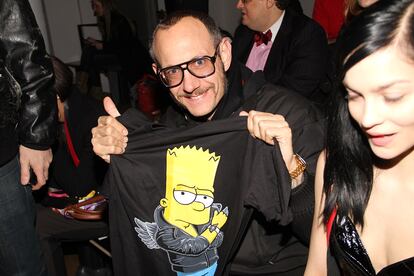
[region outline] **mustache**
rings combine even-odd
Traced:
[[[190,98],[199,96],[205,93],[213,87],[211,86],[204,88],[198,88],[191,93],[185,93],[185,92],[178,94],[178,97],[181,97]]]

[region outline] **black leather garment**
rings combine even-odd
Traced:
[[[383,276],[396,276],[403,275],[405,276],[414,275],[414,257],[408,258],[383,268],[377,275],[366,250],[363,245],[359,235],[353,223],[348,217],[344,217],[333,224],[330,240],[330,250],[337,260],[342,272],[342,275],[363,276],[370,276],[374,275]]]
[[[2,102],[0,112],[0,132],[5,128],[10,129],[10,125],[17,125],[19,143],[34,149],[48,149],[53,142],[56,132],[55,128],[56,114],[56,96],[52,90],[53,78],[53,70],[50,60],[45,54],[45,45],[33,13],[27,0],[1,0],[0,5],[0,63],[1,73],[0,98]]]

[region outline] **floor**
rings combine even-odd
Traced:
[[[76,276],[76,274],[79,264],[78,248],[75,243],[63,243],[63,249],[65,261],[67,276]],[[96,257],[92,257],[88,254],[89,258],[83,261],[91,262],[91,261],[95,263],[95,265],[100,262],[101,262],[102,267],[111,267],[111,258],[106,255],[97,248],[102,247],[105,249],[109,250],[109,239],[104,239],[101,241],[96,240],[96,242],[98,247],[95,246],[91,245],[91,249],[95,252],[99,253],[95,256],[95,253],[91,255]]]

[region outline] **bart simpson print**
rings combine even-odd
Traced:
[[[222,205],[214,202],[214,180],[221,157],[200,148],[185,146],[166,150],[166,188],[165,197],[160,200],[160,204],[154,212],[154,222],[144,222],[137,218],[134,218],[136,233],[149,249],[161,249],[166,251],[172,268],[179,276],[214,275],[219,257],[217,251],[223,240],[224,235],[221,229],[226,222],[229,214],[228,207],[222,209]]]

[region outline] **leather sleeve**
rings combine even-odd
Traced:
[[[0,5],[0,51],[3,58],[4,56],[4,65],[8,70],[19,85],[11,93],[16,93],[20,101],[17,129],[19,138],[19,143],[33,149],[47,149],[54,142],[56,131],[56,96],[52,90],[53,80],[53,69],[51,62],[46,53],[44,42],[39,28],[36,22],[35,17],[27,0],[1,0]]]

